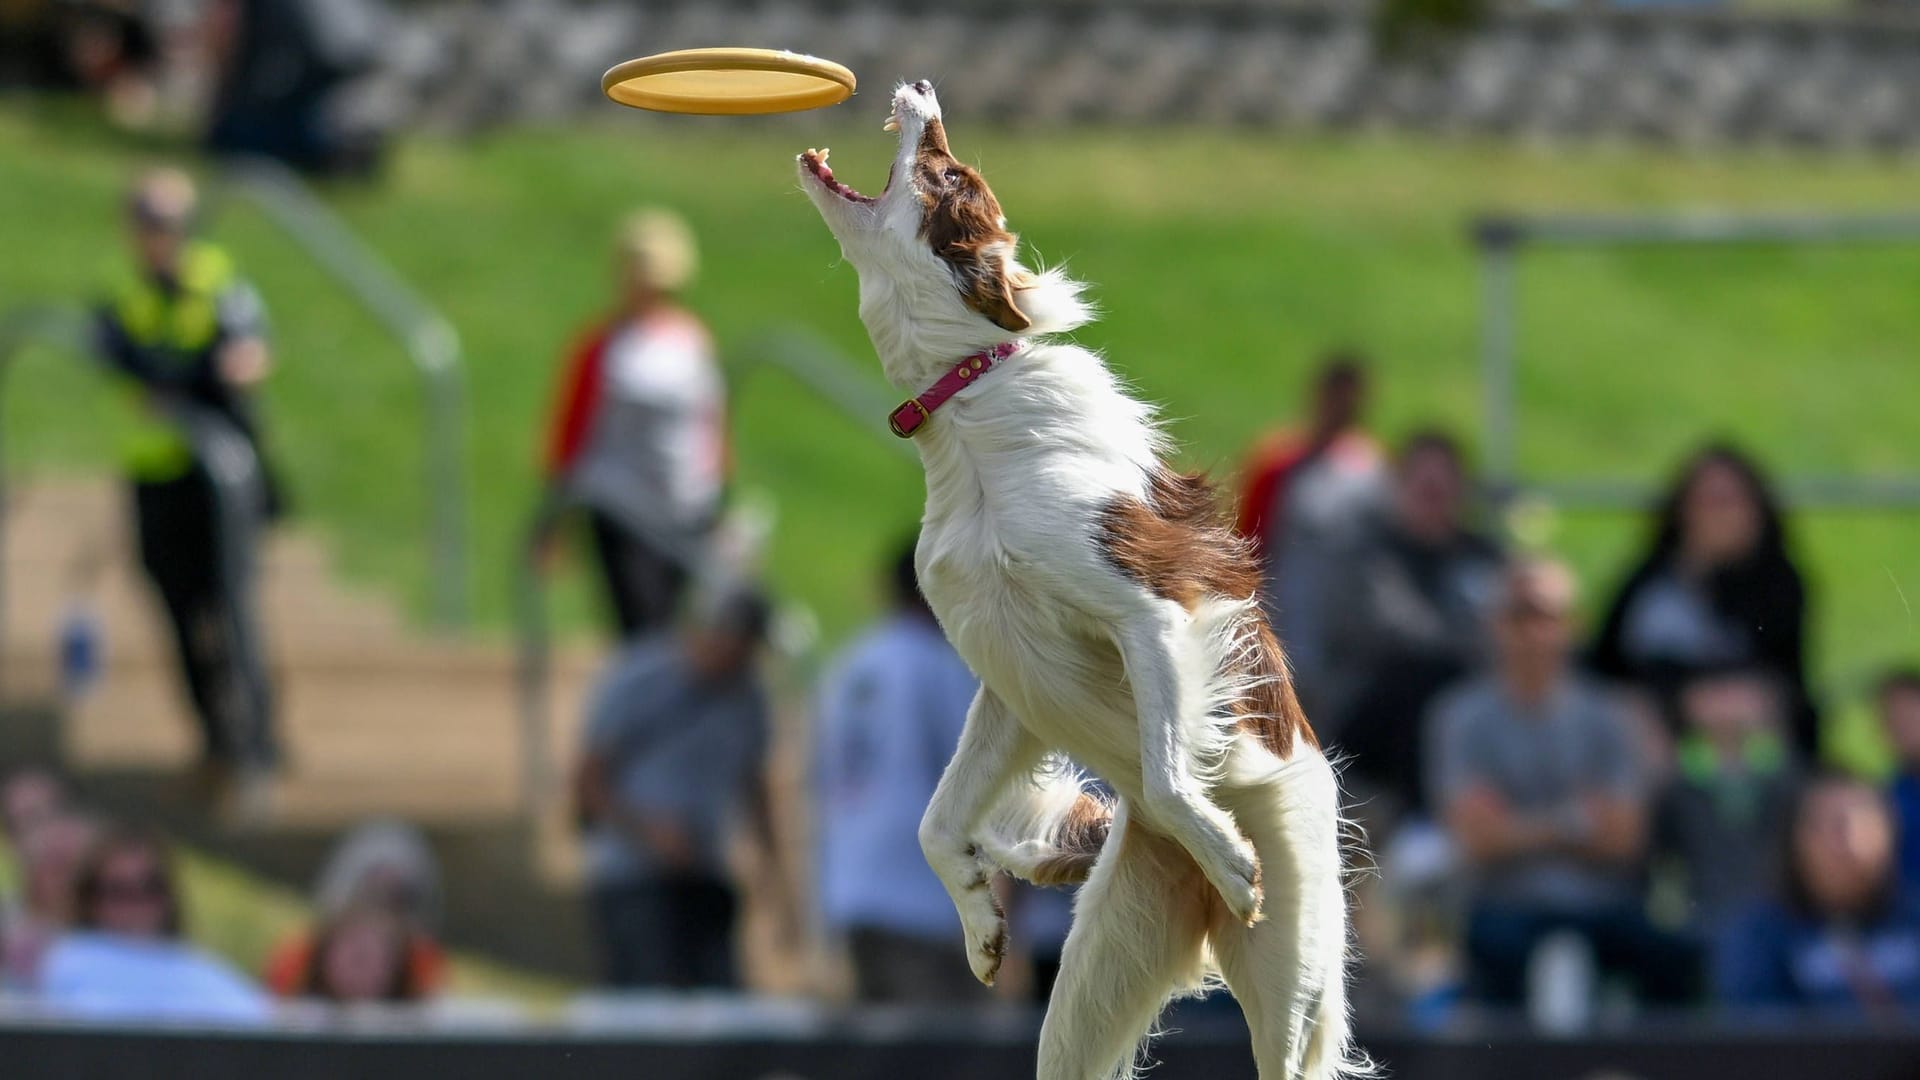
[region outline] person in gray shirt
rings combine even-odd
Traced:
[[[1525,558],[1504,573],[1493,615],[1494,669],[1443,694],[1430,712],[1427,769],[1431,801],[1470,867],[1472,881],[1467,943],[1471,987],[1480,999],[1516,1004],[1523,996],[1528,958],[1543,937],[1564,929],[1587,939],[1602,970],[1630,977],[1649,999],[1672,1001],[1690,997],[1697,982],[1698,959],[1683,940],[1654,928],[1643,912],[1640,866],[1645,851],[1648,815],[1647,770],[1627,714],[1611,695],[1572,672],[1569,662],[1574,581],[1562,564]]]
[[[608,984],[618,987],[733,988],[739,983],[732,942],[738,902],[727,864],[727,844],[734,819],[745,815],[778,889],[776,908],[790,915],[766,784],[770,713],[755,661],[770,615],[765,599],[744,593],[722,599],[683,632],[640,640],[617,655],[590,700],[584,752],[575,775],[575,798],[588,830],[586,841],[592,900]]]

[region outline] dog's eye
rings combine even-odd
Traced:
[[[948,168],[943,173],[943,178],[948,184],[958,183],[961,178],[961,174],[959,170],[952,168]]]

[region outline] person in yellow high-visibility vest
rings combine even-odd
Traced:
[[[130,481],[141,561],[173,627],[183,676],[201,727],[207,764],[215,770],[269,765],[274,756],[267,673],[235,566],[250,565],[255,528],[276,502],[260,454],[249,394],[271,369],[262,302],[222,250],[191,235],[198,195],[190,178],[178,170],[158,169],[139,177],[126,202],[132,258],[117,276],[98,311],[98,346],[129,404],[120,437],[123,467]],[[253,481],[242,490],[224,490],[205,459],[206,437],[194,438],[196,428],[251,451],[244,471]]]

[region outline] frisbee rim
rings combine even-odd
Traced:
[[[783,50],[745,47],[710,47],[676,50],[626,60],[608,69],[601,78],[602,93],[611,101],[629,107],[672,113],[720,115],[770,114],[818,108],[846,101],[856,90],[856,80],[849,68],[827,59]],[[626,84],[648,77],[690,71],[762,71],[809,76],[821,82],[816,91],[790,96],[692,96],[655,93]]]

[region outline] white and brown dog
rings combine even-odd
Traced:
[[[919,828],[925,855],[958,906],[975,975],[991,984],[1006,950],[1006,926],[988,882],[998,868],[1045,885],[1085,881],[1041,1038],[1038,1074],[1044,1080],[1090,1080],[1125,1074],[1165,1001],[1219,973],[1244,1007],[1263,1080],[1327,1080],[1367,1068],[1350,1044],[1344,978],[1348,943],[1336,778],[1296,703],[1279,645],[1256,604],[1257,573],[1247,548],[1222,525],[1210,486],[1165,465],[1168,444],[1149,406],[1130,396],[1097,354],[1054,336],[1091,319],[1078,285],[1058,272],[1023,268],[995,197],[977,171],[952,156],[933,89],[925,81],[898,88],[887,127],[901,137],[885,192],[869,198],[834,179],[823,151],[799,155],[800,181],[859,275],[859,310],[889,380],[913,397],[891,417],[895,433],[914,438],[926,467],[927,501],[917,559],[924,591],[954,644],[982,681],[961,741]],[[1103,778],[1117,796],[1111,806],[1089,794],[1071,762]]]

